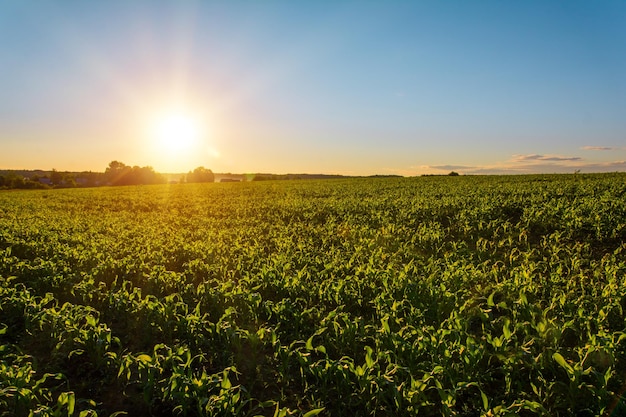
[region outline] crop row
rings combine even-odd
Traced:
[[[512,415],[589,416],[626,413],[626,400],[621,397],[626,377],[626,176],[619,174],[603,175],[368,179],[232,184],[195,184],[0,193],[0,415],[112,415],[119,411],[134,415],[392,415],[501,416]]]

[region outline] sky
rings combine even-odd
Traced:
[[[130,165],[151,166],[160,173],[186,172],[200,165],[221,173],[317,173],[353,175],[394,174],[404,175],[443,174],[454,171],[464,174],[502,174],[626,171],[626,2],[622,1],[350,1],[76,1],[55,2],[7,0],[0,2],[0,169],[55,169],[65,171],[103,171],[113,159]]]

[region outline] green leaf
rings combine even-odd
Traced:
[[[545,411],[545,408],[539,403],[535,401],[525,400],[524,400],[522,405],[523,409],[525,409],[533,411]]]
[[[69,391],[71,392],[64,392],[59,395],[57,402],[58,406],[61,407],[65,405],[67,406],[67,411],[69,416],[70,416],[74,413],[75,403],[75,397],[74,392]]]
[[[434,367],[430,374],[432,374],[430,375],[440,374],[444,372],[444,368],[443,367],[438,365]]]
[[[324,408],[315,409],[308,412],[303,415],[303,417],[312,417],[317,415],[321,413],[326,408],[322,407]]]
[[[556,362],[568,372],[568,374],[572,374],[574,372],[572,367],[568,364],[564,357],[559,353],[555,352],[552,357]]]
[[[97,321],[96,318],[91,315],[88,315],[84,318],[86,318],[86,321],[89,326],[94,327],[97,325]]]
[[[75,405],[75,396],[73,392],[69,392],[71,393],[68,393],[68,414],[71,415],[74,413]]]
[[[506,339],[509,340],[511,336],[511,332],[509,328],[509,323],[511,322],[507,319],[506,319],[503,326],[503,334]]]
[[[312,341],[313,343],[313,337],[315,336],[311,336],[306,342],[305,347],[309,351],[314,349],[313,346]]]
[[[221,387],[224,389],[230,389],[232,386],[231,382],[226,373],[225,371],[224,374],[221,384]]]
[[[388,323],[389,318],[390,317],[386,316],[381,319],[381,322],[384,333],[391,333],[391,331],[390,327]]]
[[[365,358],[366,364],[368,368],[372,368],[374,361],[372,357],[373,351],[373,350],[371,347],[367,346],[365,346],[366,353]]]
[[[488,306],[493,307],[495,306],[495,304],[493,300],[493,298],[495,294],[495,292],[492,292],[489,296],[487,300],[487,302]]]
[[[480,392],[482,401],[483,403],[483,409],[487,412],[489,408],[489,404],[488,399],[485,393],[481,390]]]
[[[287,416],[287,410],[283,408],[284,409],[279,409],[279,403],[276,403],[276,407],[274,415],[274,417],[283,417]]]
[[[141,354],[137,356],[137,360],[138,360],[145,363],[147,362],[151,362],[152,361],[152,357],[146,354]]]

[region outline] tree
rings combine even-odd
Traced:
[[[186,177],[186,182],[191,183],[214,182],[214,175],[212,171],[201,166],[188,173]]]
[[[50,176],[50,179],[53,185],[60,185],[63,181],[63,176],[60,172],[55,169],[52,169]]]
[[[155,172],[153,168],[149,166],[142,167],[136,166],[128,166],[121,162],[117,161],[112,161],[109,165],[105,172],[105,178],[108,183],[112,185],[128,185],[151,184],[157,184],[165,182],[165,180],[163,176]]]
[[[104,176],[106,182],[112,185],[117,185],[122,179],[127,171],[128,168],[125,164],[118,161],[111,161],[105,171]]]

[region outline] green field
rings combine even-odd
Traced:
[[[0,416],[108,416],[117,412],[139,415],[230,416],[370,416],[626,416],[626,282],[626,174],[583,175],[385,178],[221,184],[192,184],[0,192]]]

